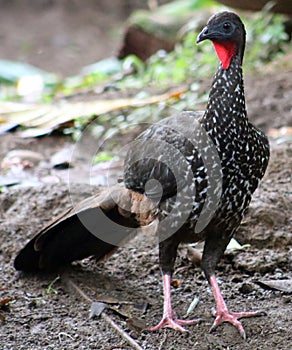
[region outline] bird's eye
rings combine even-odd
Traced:
[[[223,25],[224,30],[226,31],[230,31],[232,27],[230,22],[225,22]]]

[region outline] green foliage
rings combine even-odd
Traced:
[[[68,78],[61,81],[56,79],[47,81],[41,97],[42,101],[49,103],[55,98],[70,97],[81,92],[83,95],[99,86],[109,89],[122,90],[136,89],[145,95],[150,88],[150,94],[154,96],[155,92],[168,91],[178,86],[186,85],[190,88],[177,101],[174,106],[176,110],[191,109],[197,109],[198,104],[206,101],[207,96],[198,94],[198,83],[201,78],[212,76],[216,70],[218,59],[210,42],[204,42],[199,45],[195,44],[198,32],[192,31],[186,32],[181,41],[177,43],[174,50],[168,53],[161,50],[144,62],[132,55],[127,57],[121,62],[117,59],[109,58],[89,67],[85,67],[80,75]],[[284,28],[284,16],[272,14],[265,10],[243,19],[247,30],[247,45],[244,69],[252,71],[260,68],[268,62],[276,59],[282,54],[291,50]],[[160,118],[164,112],[170,113],[170,108],[167,103],[162,102],[155,105],[121,110],[117,112],[99,116],[99,133],[103,135],[107,132],[115,131],[134,123],[152,122]],[[76,118],[74,128],[64,130],[77,140],[84,127],[90,122],[92,117]],[[0,87],[0,99],[15,99],[20,97],[14,92],[10,92],[11,86]],[[7,81],[7,65],[4,61],[3,80]],[[200,7],[204,1],[189,1],[193,6]],[[103,154],[95,162],[108,160],[108,155]],[[134,70],[133,74],[126,74],[130,69]],[[0,70],[0,84],[1,82],[1,68]],[[34,85],[29,81],[27,85]]]
[[[195,11],[216,6],[216,2],[213,0],[176,0],[160,6],[152,13],[147,10],[140,10],[136,11],[130,16],[129,21],[130,25],[140,29],[146,33],[153,34],[162,39],[169,41],[173,40],[181,28]]]
[[[171,107],[164,103],[152,106],[130,109],[121,112],[118,118],[109,115],[100,119],[100,122],[107,131],[111,132],[130,125],[132,123],[154,122],[165,115],[185,109],[197,109],[198,103],[205,103],[207,99],[206,94],[200,96],[198,93],[198,83],[194,83],[207,76],[213,75],[218,64],[218,59],[214,52],[213,46],[206,42],[199,45],[195,44],[198,33],[193,32],[187,32],[182,41],[178,43],[173,51],[169,53],[161,51],[149,58],[147,62],[143,62],[137,57],[132,55],[123,60],[123,66],[126,71],[130,67],[134,68],[135,73],[127,75],[115,83],[115,87],[122,90],[135,89],[144,91],[149,88],[154,88],[155,90],[168,89],[185,83],[189,85],[188,91],[182,95],[175,105]],[[249,70],[257,69],[278,56],[288,50],[287,37],[283,27],[284,20],[283,16],[262,12],[251,17],[243,18],[248,33],[247,42],[247,48],[245,58],[245,67]],[[105,124],[103,118],[107,118],[107,122]]]
[[[58,292],[57,290],[53,288],[53,286],[56,282],[60,280],[60,276],[58,276],[53,280],[51,281],[46,290],[46,294],[56,294],[57,296]]]
[[[210,76],[210,72],[214,72],[218,64],[218,60],[210,43],[197,45],[195,43],[198,33],[194,32],[189,32],[184,37],[182,42],[178,43],[172,52],[159,51],[154,55],[145,63],[132,56],[125,59],[124,64],[127,68],[131,62],[137,73],[122,79],[117,86],[120,88],[137,88],[141,89],[147,86],[154,86],[158,88],[163,88],[176,85],[185,82],[190,82],[206,76]],[[259,67],[263,64],[272,60],[286,50],[287,35],[284,30],[284,16],[261,12],[253,17],[244,19],[247,29],[247,48],[245,57],[245,61],[249,69],[254,69]]]
[[[288,48],[288,36],[284,27],[285,16],[272,14],[265,10],[256,14],[252,19],[245,19],[247,34],[247,48],[245,58],[246,63],[251,70],[259,67],[263,64],[272,61],[279,55],[283,54]]]
[[[92,162],[93,165],[95,165],[99,163],[106,162],[113,160],[113,155],[112,155],[109,153],[105,151],[100,151],[102,152],[98,152],[98,153],[94,158]]]
[[[206,42],[199,45],[195,44],[198,33],[192,31],[185,34],[182,41],[178,43],[173,51],[169,53],[159,51],[145,62],[141,61],[138,57],[131,55],[123,60],[123,69],[128,70],[131,66],[136,73],[125,76],[114,83],[116,89],[121,90],[136,89],[145,92],[148,88],[160,91],[184,84],[188,84],[189,88],[171,108],[164,102],[156,105],[124,110],[120,112],[119,116],[107,115],[99,118],[99,124],[103,131],[114,132],[128,126],[132,123],[155,122],[164,115],[168,115],[176,111],[180,111],[184,109],[198,109],[198,104],[206,102],[208,94],[198,95],[199,79],[215,74],[218,63],[218,59],[214,52],[213,46]],[[245,70],[255,70],[288,50],[287,38],[283,24],[283,16],[271,14],[266,12],[261,12],[251,17],[243,18],[247,31],[247,48],[245,58]],[[80,130],[89,121],[83,118],[74,125]]]
[[[154,55],[145,63],[136,58],[131,57],[136,73],[126,77],[116,85],[120,88],[138,88],[140,89],[147,86],[154,86],[157,88],[163,88],[176,85],[185,82],[189,82],[193,79],[205,76],[213,69],[214,71],[218,62],[214,54],[210,54],[213,49],[211,45],[198,46],[195,44],[197,33],[196,34],[192,32],[185,35],[182,42],[177,44],[173,52],[167,53],[164,51],[159,51]],[[127,57],[124,62],[127,68],[131,61]]]

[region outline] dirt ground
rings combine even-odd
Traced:
[[[199,297],[199,302],[191,316],[201,321],[187,328],[188,332],[181,334],[168,328],[154,333],[142,329],[159,322],[162,310],[162,287],[158,261],[158,249],[154,236],[140,235],[128,246],[121,249],[107,261],[96,264],[94,259],[89,258],[57,273],[46,275],[26,275],[13,270],[13,260],[20,248],[47,222],[75,202],[97,192],[98,188],[87,185],[82,176],[82,161],[76,167],[76,180],[70,187],[70,197],[65,179],[67,170],[53,169],[50,163],[51,155],[65,148],[71,147],[71,142],[63,136],[54,136],[37,139],[21,139],[10,133],[0,137],[0,159],[4,158],[11,149],[28,149],[41,153],[44,159],[30,169],[24,169],[22,174],[25,179],[34,178],[31,185],[13,186],[0,194],[0,301],[7,297],[11,298],[9,305],[0,307],[0,349],[76,349],[133,350],[103,317],[89,318],[91,304],[72,287],[72,282],[93,300],[107,302],[110,307],[104,312],[145,350],[194,349],[207,350],[266,350],[271,349],[290,350],[292,342],[292,300],[291,287],[284,290],[272,289],[260,282],[292,280],[292,203],[291,180],[292,148],[291,135],[271,140],[272,154],[267,174],[253,198],[249,211],[236,236],[239,243],[251,245],[243,250],[227,251],[217,269],[222,292],[228,305],[232,311],[255,309],[265,311],[266,316],[241,320],[247,332],[247,341],[243,341],[234,327],[224,323],[213,332],[208,333],[213,321],[211,310],[214,305],[212,294],[199,268],[192,265],[187,256],[187,247],[180,247],[174,277],[177,281],[177,286],[172,288],[173,304],[178,315],[183,316],[195,296]],[[264,75],[246,77],[246,95],[250,119],[268,133],[273,129],[292,125],[292,71],[279,73],[275,72]]]
[[[177,261],[175,277],[180,285],[173,289],[173,303],[178,314],[184,315],[194,296],[198,296],[200,301],[192,316],[201,319],[200,323],[188,327],[189,332],[181,335],[167,328],[153,334],[134,325],[142,323],[142,328],[158,322],[162,309],[162,291],[158,260],[158,250],[154,237],[139,235],[129,247],[125,247],[107,261],[98,264],[92,259],[87,259],[57,274],[47,275],[24,275],[15,271],[12,264],[16,253],[30,237],[48,221],[76,201],[84,198],[99,189],[87,185],[73,184],[70,188],[70,196],[63,176],[57,176],[58,170],[52,170],[46,162],[23,172],[29,175],[29,170],[44,180],[42,185],[31,187],[27,186],[11,187],[0,195],[0,243],[1,281],[0,298],[13,298],[8,308],[2,308],[2,317],[6,319],[1,324],[0,344],[2,349],[48,349],[52,348],[131,349],[104,319],[97,318],[89,319],[90,304],[69,285],[72,281],[94,301],[108,301],[120,311],[110,309],[105,312],[138,342],[143,349],[268,349],[273,348],[281,350],[291,349],[292,308],[291,289],[286,291],[272,290],[258,282],[269,280],[287,280],[292,278],[292,226],[291,215],[292,209],[291,176],[292,140],[284,137],[275,141],[271,140],[272,154],[268,172],[254,197],[249,211],[236,236],[240,244],[251,244],[246,250],[226,253],[218,268],[218,274],[222,290],[228,304],[233,310],[246,309],[264,310],[268,316],[242,320],[249,338],[244,343],[235,329],[227,324],[222,325],[212,334],[207,333],[213,321],[211,309],[214,305],[210,290],[199,268],[193,266],[188,259],[185,247],[181,247]],[[273,128],[291,124],[291,73],[282,73],[280,80],[276,75],[246,78],[246,88],[251,119],[268,131]],[[69,142],[63,137],[47,137],[37,140],[22,140],[9,133],[1,139],[1,157],[14,148],[29,148],[36,151],[42,151],[46,159]],[[258,117],[260,105],[265,112],[265,118]],[[264,93],[263,88],[270,85],[272,79],[275,84]],[[136,304],[140,307],[130,307],[124,302]],[[49,288],[57,276],[61,277]],[[276,103],[277,97],[281,103]]]

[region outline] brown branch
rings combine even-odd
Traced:
[[[136,350],[143,350],[137,342],[127,333],[117,324],[107,315],[105,313],[101,313],[101,316],[104,321],[109,325],[116,330],[123,339]],[[82,290],[70,279],[66,279],[66,283],[71,287],[84,299],[88,302],[92,303],[94,301]]]

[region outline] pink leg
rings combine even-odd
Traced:
[[[160,329],[164,327],[169,327],[179,331],[183,332],[186,330],[181,326],[186,325],[190,325],[196,322],[196,320],[185,320],[177,319],[172,309],[171,302],[171,296],[170,292],[171,282],[171,278],[168,274],[164,274],[163,277],[164,298],[164,302],[163,315],[162,320],[155,326],[148,329],[151,331],[155,331]]]
[[[243,339],[246,339],[246,334],[244,329],[239,319],[241,318],[248,317],[261,316],[265,314],[259,311],[239,312],[229,312],[225,302],[222,296],[214,273],[210,278],[210,282],[213,293],[215,300],[216,306],[216,310],[212,313],[216,318],[210,330],[211,331],[215,329],[218,325],[224,322],[228,322],[237,328]]]

